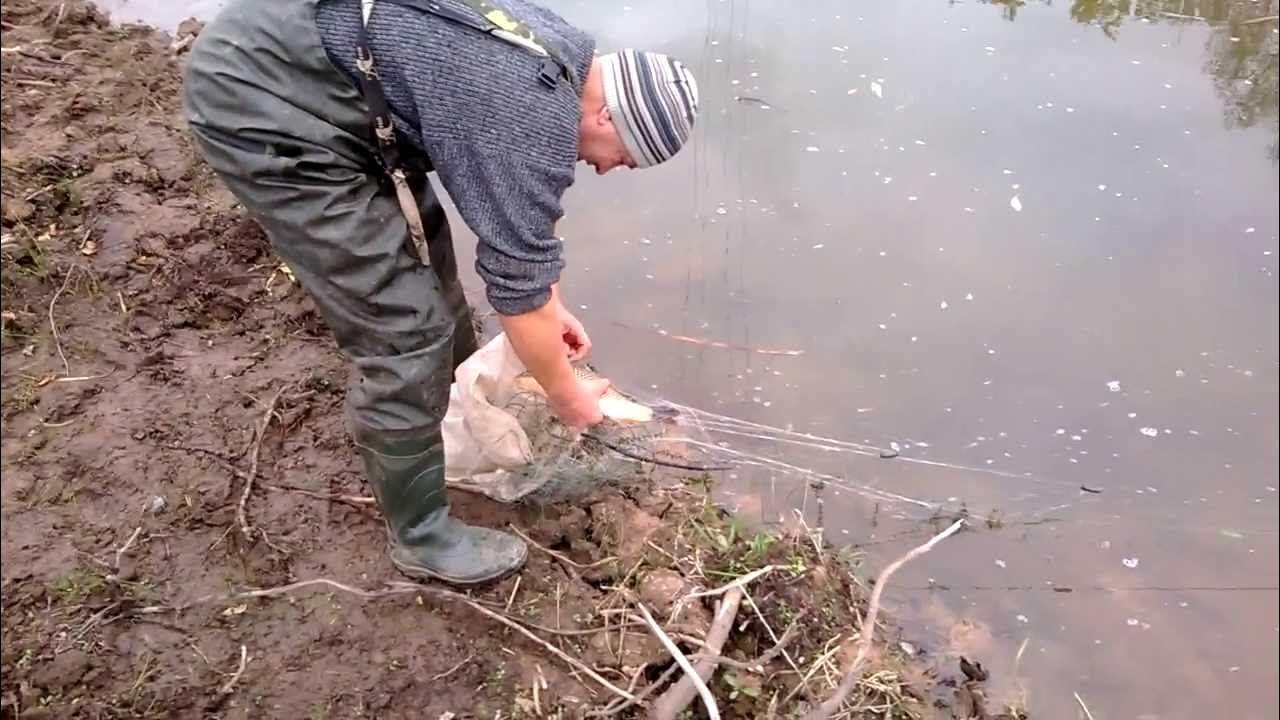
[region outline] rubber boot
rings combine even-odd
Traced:
[[[521,539],[501,531],[468,525],[450,516],[445,486],[443,444],[439,432],[379,431],[358,427],[353,432],[370,483],[388,526],[392,561],[401,572],[416,579],[436,579],[459,585],[477,584],[498,579],[520,568],[526,560],[527,547]]]

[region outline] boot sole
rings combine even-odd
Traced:
[[[417,566],[408,565],[399,561],[392,555],[390,559],[400,573],[412,579],[419,580],[434,580],[461,586],[472,586],[496,581],[507,577],[523,568],[527,560],[527,549],[518,563],[511,567],[486,576],[467,578],[452,577]]]

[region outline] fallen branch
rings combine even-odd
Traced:
[[[290,485],[276,485],[262,484],[261,488],[272,491],[296,493],[319,500],[345,503],[360,508],[365,507],[376,506],[376,499],[372,496],[363,496],[335,493],[321,493]]]
[[[557,647],[540,638],[522,625],[511,620],[506,617],[460,595],[452,593],[448,595],[463,602],[479,612],[513,629],[542,646],[573,667],[587,675],[613,693],[625,699],[631,699],[633,695],[611,683],[586,665],[565,653]]]
[[[887,582],[895,572],[908,562],[928,552],[937,544],[959,530],[965,521],[960,519],[925,543],[914,548],[884,568],[876,579],[866,614],[861,624],[859,641],[855,657],[832,695],[820,705],[805,716],[805,720],[824,720],[832,716],[838,709],[855,687],[859,678],[858,671],[862,663],[870,652],[882,594]]]
[[[121,562],[124,555],[131,547],[142,531],[142,527],[138,526],[133,532],[126,542],[116,551],[114,567],[117,572],[119,571]]]
[[[447,670],[432,676],[431,681],[437,681],[442,680],[451,675],[473,659],[475,654],[470,654],[457,664]]]
[[[699,662],[697,666],[692,665],[671,639],[658,625],[642,602],[637,601],[636,604],[650,628],[684,672],[685,676],[675,683],[658,698],[648,715],[649,720],[675,720],[696,695],[700,696],[711,720],[720,720],[718,705],[705,682],[715,671],[716,663],[704,660]],[[726,594],[719,607],[714,621],[707,634],[707,652],[719,655],[730,631],[741,599],[741,589],[734,589]]]
[[[771,652],[775,651],[782,654],[787,663],[797,675],[803,677],[802,673],[793,658],[786,652],[782,639],[775,635],[773,630],[767,621],[764,615],[744,587],[743,590],[744,598],[755,614],[775,644]],[[791,632],[795,626],[794,620],[784,633]],[[804,615],[803,611],[800,616]]]
[[[589,564],[578,563],[562,553],[552,550],[538,543],[531,538],[514,525],[508,524],[509,529],[524,540],[531,546],[572,567],[579,570],[589,570],[618,560],[616,556],[610,556]]]
[[[260,452],[263,439],[272,419],[276,405],[285,388],[281,387],[272,397],[267,406],[266,412],[258,426],[252,452],[250,469],[246,478],[237,507],[236,517],[242,533],[246,541],[253,542],[253,530],[248,521],[246,508],[258,470]]]
[[[678,664],[672,663],[656,680],[638,693],[630,700],[619,700],[603,709],[587,713],[587,717],[608,717],[618,714],[634,705],[642,702],[652,693],[665,685],[672,676],[681,669]]]
[[[229,680],[221,688],[219,692],[219,696],[226,696],[231,694],[237,681],[241,678],[246,669],[248,660],[247,649],[246,645],[241,645],[240,659],[238,668]]]
[[[686,595],[680,599],[679,603],[683,604],[687,601],[696,598],[722,595],[733,589],[740,588],[753,581],[777,569],[775,565],[769,565],[741,576],[730,582],[716,589],[696,592]]]
[[[51,298],[48,310],[48,319],[50,324],[51,332],[58,354],[64,366],[65,376],[71,376],[69,364],[60,341],[60,337],[55,318],[55,310],[56,302],[68,286],[77,269],[75,265],[69,265],[67,271],[66,277],[61,285]]]
[[[829,659],[842,649],[838,643],[842,635],[838,634],[823,645],[825,651],[811,663],[810,668],[801,678],[800,682],[783,698],[781,704],[786,706],[798,694],[807,687],[808,682],[819,670],[824,668]]]
[[[701,652],[688,657],[692,660],[705,660],[742,670],[763,675],[765,667],[774,659],[785,650],[786,645],[792,641],[796,635],[799,627],[799,622],[807,615],[807,610],[802,610],[791,622],[773,647],[753,660],[747,661],[740,661],[716,654],[708,654]],[[744,592],[744,596],[750,604],[750,596]],[[687,640],[684,636],[677,635],[678,639]],[[694,643],[703,647],[706,643]]]

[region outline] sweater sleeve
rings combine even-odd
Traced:
[[[562,243],[554,234],[555,225],[562,215],[561,197],[573,181],[572,167],[548,164],[509,152],[482,151],[471,145],[455,141],[438,142],[423,138],[439,177],[466,223],[478,237],[476,272],[485,283],[488,300],[495,310],[504,315],[516,315],[539,309],[549,300],[551,285],[558,281],[564,265],[561,255]]]

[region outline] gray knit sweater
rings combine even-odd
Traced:
[[[514,316],[544,306],[562,269],[561,243],[553,231],[562,214],[561,197],[573,181],[577,158],[581,87],[595,50],[594,40],[550,11],[525,0],[504,0],[503,6],[541,38],[557,41],[572,54],[566,60],[576,67],[575,86],[563,81],[553,91],[538,80],[542,60],[528,51],[443,18],[387,2],[376,3],[369,27],[370,47],[400,134],[427,154],[463,219],[478,237],[476,271],[486,284],[488,300],[499,313]],[[315,18],[330,60],[354,79],[356,38],[361,19],[359,0],[321,0]],[[471,9],[457,0],[438,0],[473,16]]]

